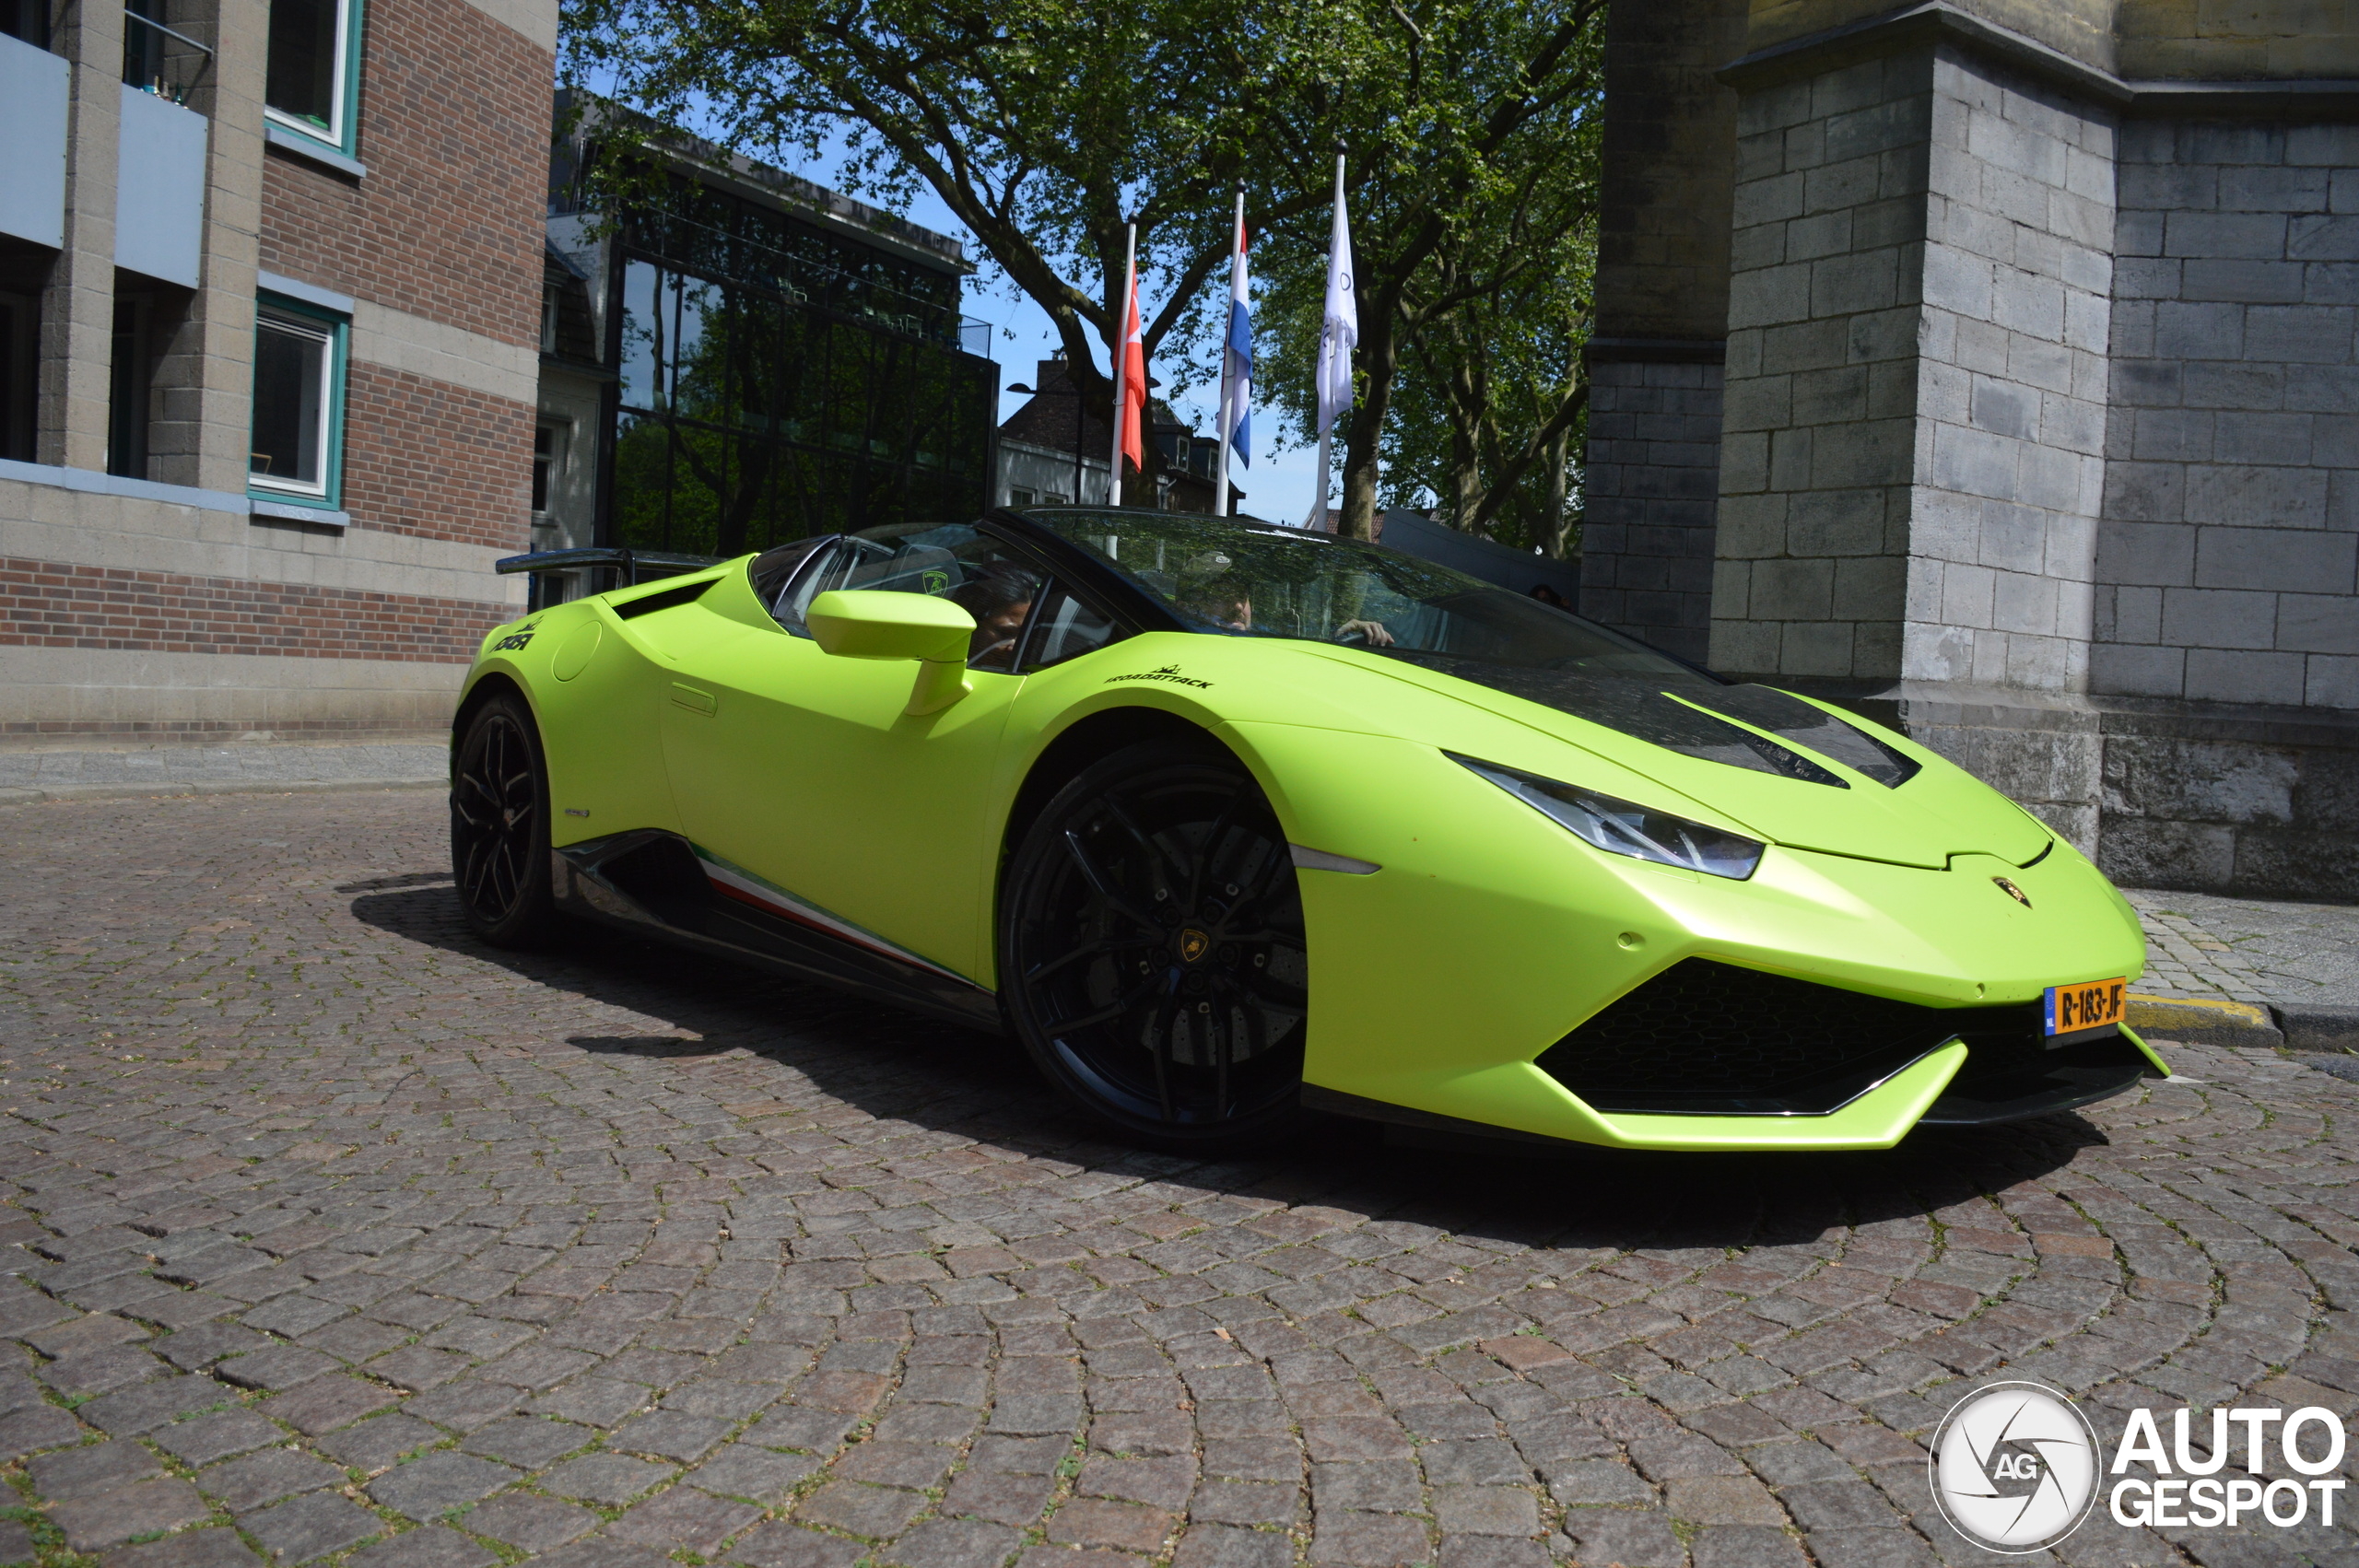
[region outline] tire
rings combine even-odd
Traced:
[[[557,921],[552,899],[546,771],[534,718],[521,696],[504,691],[488,697],[469,715],[457,749],[451,796],[452,867],[460,901],[470,928],[487,943],[503,948],[528,949],[545,945],[554,937]]]
[[[1262,1140],[1297,1117],[1308,1006],[1307,953],[1300,899],[1285,837],[1253,778],[1210,739],[1197,745],[1165,740],[1133,745],[1095,764],[1061,789],[1027,831],[1003,880],[1000,937],[1002,995],[1010,1022],[1035,1063],[1067,1097],[1133,1141],[1186,1153]]]

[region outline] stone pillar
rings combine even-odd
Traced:
[[[2095,846],[2099,726],[2086,700],[2105,422],[2115,131],[2112,109],[2020,74],[1955,37],[1918,35],[1872,58],[1822,64],[1780,58],[1741,71],[1739,166],[1711,654],[1715,667],[1859,700],[1996,784],[2086,849]]]
[[[64,245],[53,266],[41,298],[36,456],[44,464],[103,470],[108,444],[114,298],[117,134],[121,115],[123,12],[112,0],[87,0],[64,7],[52,44],[70,64]]]
[[[1743,49],[1745,13],[1742,0],[1616,0],[1609,15],[1595,328],[1589,353],[1590,395],[1582,542],[1582,612],[1688,659],[1704,659],[1708,636],[1723,334],[1728,299],[1730,194],[1736,97],[1714,74]]]
[[[264,158],[264,88],[268,31],[268,0],[200,0],[189,17],[173,24],[217,51],[190,103],[210,120],[201,282],[159,352],[152,394],[149,476],[158,481],[236,493],[245,489],[251,418],[251,376]]]

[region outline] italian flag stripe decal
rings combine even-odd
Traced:
[[[876,954],[970,987],[975,983],[965,977],[911,953],[801,899],[698,844],[691,847],[716,893],[777,917],[824,933]]]

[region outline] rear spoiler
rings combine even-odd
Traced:
[[[635,586],[640,579],[642,568],[652,568],[651,575],[659,578],[701,569],[720,563],[724,557],[636,550],[627,547],[592,547],[535,552],[500,558],[495,564],[495,571],[502,576],[586,568],[616,569],[620,579],[617,586]]]

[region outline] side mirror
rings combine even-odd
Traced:
[[[965,670],[976,623],[967,609],[942,598],[900,591],[837,590],[818,594],[806,610],[804,621],[824,653],[867,660],[920,661],[920,671],[906,713],[918,717],[952,706],[970,691]]]

